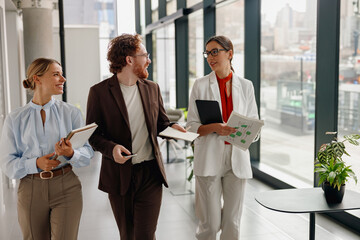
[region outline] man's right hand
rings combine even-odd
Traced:
[[[52,160],[51,157],[53,157],[55,153],[50,153],[52,154],[48,154],[41,157],[37,158],[36,163],[37,167],[45,171],[49,171],[53,169],[58,166],[61,162],[58,160]]]
[[[126,161],[130,159],[131,158],[122,155],[122,151],[123,152],[128,155],[131,155],[131,152],[123,146],[121,145],[116,145],[113,149],[113,157],[115,161],[116,162],[120,164],[124,164]]]

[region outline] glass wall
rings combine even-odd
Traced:
[[[177,10],[177,0],[167,0],[166,7],[166,11],[167,15],[170,15],[176,12]]]
[[[146,23],[145,18],[145,0],[140,0],[140,18],[141,34],[145,35],[143,34],[145,34]],[[144,39],[145,39],[145,38],[143,35]]]
[[[204,52],[204,44],[203,21],[203,14],[202,9],[191,14],[188,19],[189,27],[189,97],[191,92],[194,81],[198,78],[204,76],[204,58],[202,53]]]
[[[165,108],[176,108],[176,84],[175,79],[176,75],[175,68],[175,28],[174,24],[169,24],[164,27],[157,30],[153,32],[153,49],[154,57],[152,58],[153,70],[153,80],[159,84],[164,102]]]
[[[190,7],[198,3],[202,2],[202,0],[186,0],[186,6],[189,7]]]
[[[287,0],[281,1],[263,0],[261,4],[261,84],[261,118],[265,120],[265,125],[262,130],[261,141],[261,163],[279,171],[283,176],[293,176],[296,182],[291,183],[298,187],[299,182],[309,186],[313,186],[314,151],[315,91],[316,35],[316,1],[306,0]],[[289,177],[283,180],[289,183]]]
[[[360,16],[359,1],[343,0],[341,3],[340,38],[339,79],[338,132],[339,132],[338,137],[341,138],[347,134],[360,134],[360,82],[360,53],[359,44],[360,22]],[[354,172],[359,176],[360,170],[360,148],[346,143],[346,150],[352,157],[344,156],[344,160],[350,165],[351,165]],[[355,185],[354,181],[350,180],[346,185],[347,188],[355,191],[360,191],[359,187]]]
[[[232,41],[234,48],[234,56],[232,62],[233,67],[237,75],[244,77],[244,0],[239,0],[235,1],[230,1],[230,3],[225,2],[222,4],[217,5],[216,12],[216,35],[223,35],[227,37]]]
[[[159,4],[158,0],[151,0],[152,17],[152,22],[155,22],[159,20],[158,8],[158,4]]]
[[[285,186],[274,179],[278,179],[297,188],[313,187],[314,181],[315,123],[316,59],[322,60],[328,56],[316,56],[317,3],[325,4],[327,3],[311,0],[261,0],[261,16],[255,16],[261,18],[260,47],[260,57],[261,62],[260,73],[256,72],[257,67],[245,69],[253,76],[260,74],[260,87],[259,106],[260,116],[265,122],[261,135],[260,152],[255,152],[259,157],[260,164],[252,164],[261,178],[265,175],[271,176],[269,182],[280,188]],[[204,23],[204,12],[203,8],[182,17],[178,20],[188,20],[189,82],[189,94],[196,79],[204,76],[204,59],[202,55],[204,48],[204,30],[209,31],[216,28],[216,35],[225,35],[233,41],[235,53],[232,65],[238,75],[244,76],[244,67],[245,29],[250,31],[257,30],[253,23],[244,23],[245,11],[256,11],[256,5],[245,4],[246,0],[215,0],[211,8],[215,7],[216,25],[207,27],[211,22]],[[339,107],[338,128],[340,137],[346,134],[360,132],[360,94],[360,56],[359,42],[360,24],[360,0],[341,0],[339,87]],[[175,102],[172,98],[175,94],[175,78],[165,68],[175,68],[174,51],[174,41],[166,42],[174,36],[169,34],[167,27],[153,31],[153,52],[152,56],[154,80],[158,82],[161,87],[166,106],[172,107]],[[360,149],[347,146],[352,158],[346,161],[352,164],[355,172],[360,173]],[[174,7],[176,0],[166,0],[167,15],[171,15]],[[186,0],[186,6],[190,8],[203,2],[199,0]],[[153,21],[158,10],[158,0],[152,0]],[[360,191],[359,187],[350,182],[347,188]],[[213,11],[205,11],[205,17],[211,19]],[[323,79],[324,73],[318,72],[319,80]],[[255,45],[250,43],[249,50],[254,51]],[[359,211],[351,211],[353,215],[360,216]],[[336,18],[336,12],[326,12]],[[344,214],[345,220],[351,220],[348,215]],[[319,120],[324,119],[321,111]],[[322,20],[328,16],[321,15]],[[329,54],[334,54],[335,48]],[[334,1],[332,7],[336,7]],[[321,37],[324,33],[320,31]],[[323,13],[323,8],[319,11]]]

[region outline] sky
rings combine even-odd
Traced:
[[[135,23],[134,12],[135,14],[134,5],[134,1],[126,0],[117,0],[118,12],[117,16],[118,18],[119,34],[124,33],[135,33]],[[306,5],[306,1],[292,0],[262,0],[261,2],[262,6],[261,7],[262,13],[265,13],[266,19],[272,23],[274,23],[276,19],[276,16],[279,10],[284,7],[287,3],[295,10],[300,12],[304,12]]]
[[[272,23],[274,23],[276,19],[276,16],[279,10],[284,7],[287,3],[295,10],[301,12],[305,12],[306,8],[306,1],[292,0],[262,0],[261,3],[261,12],[266,14],[266,19]]]

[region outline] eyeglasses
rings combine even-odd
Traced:
[[[225,49],[219,49],[216,48],[212,49],[213,50],[203,52],[203,54],[204,58],[208,58],[209,54],[210,55],[214,57],[218,55],[219,51],[229,51]]]
[[[150,58],[150,53],[143,53],[145,54],[141,54],[131,55],[134,57],[140,56],[147,57],[149,60]]]

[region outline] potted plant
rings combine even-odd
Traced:
[[[343,141],[339,141],[335,135],[334,139],[330,143],[326,143],[321,146],[317,155],[317,161],[315,164],[315,172],[319,173],[319,185],[324,184],[322,185],[325,195],[326,199],[328,203],[340,203],[343,197],[345,189],[345,183],[351,178],[355,179],[355,183],[357,183],[357,178],[355,174],[351,168],[351,166],[347,166],[342,158],[343,154],[350,156],[345,149],[345,142],[358,146],[359,144],[358,139],[360,139],[360,135],[357,134],[345,135]],[[336,134],[336,132],[328,132],[325,134]]]

